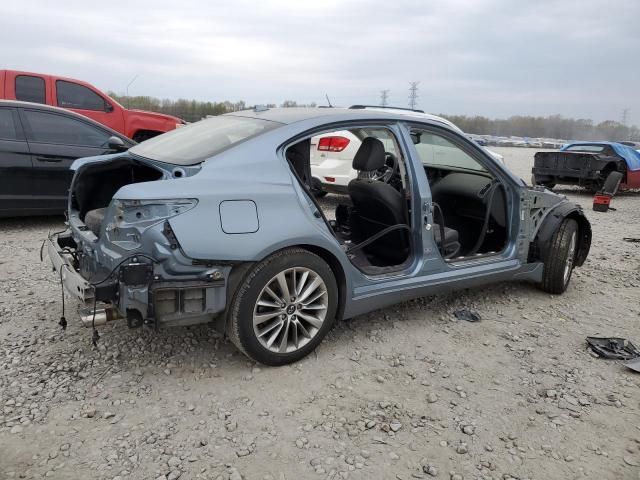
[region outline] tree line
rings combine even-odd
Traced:
[[[595,124],[591,119],[580,119],[566,118],[560,115],[553,115],[545,117],[537,116],[514,116],[504,119],[492,119],[482,116],[474,116],[438,114],[450,120],[467,133],[503,136],[538,137],[574,140],[608,140],[612,141],[627,140],[640,141],[640,129],[636,125],[628,126],[616,121],[608,120]],[[109,92],[111,97],[127,108],[139,109],[172,115],[183,119],[188,122],[197,121],[207,116],[224,114],[249,108],[244,101],[230,102],[232,101],[215,102],[181,99],[175,100],[163,99],[147,96],[124,96]],[[316,103],[300,104],[292,100],[284,100],[279,107],[315,107]],[[266,107],[273,108],[278,104],[270,103]]]
[[[525,116],[512,116],[506,119],[492,119],[482,116],[451,115],[440,114],[456,124],[464,131],[469,133],[502,136],[512,136],[541,138],[550,138],[570,140],[603,140],[614,141],[631,140],[640,141],[640,129],[636,125],[628,126],[614,120],[606,120],[596,124],[591,119],[580,119],[566,118],[560,115],[553,115],[545,117]]]

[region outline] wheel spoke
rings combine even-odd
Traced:
[[[319,277],[315,277],[313,280],[305,289],[300,295],[299,299],[297,299],[301,302],[303,302],[314,292],[315,292],[322,282],[322,281]]]
[[[294,347],[297,349],[299,344],[298,343],[298,323],[297,321],[293,321],[291,326],[292,332],[291,330],[292,335],[292,339]]]
[[[263,329],[257,336],[262,337],[273,330],[275,328],[282,325],[283,321],[279,319],[275,321],[271,324],[271,325]]]
[[[313,338],[312,337],[312,336],[308,331],[302,324],[301,322],[297,322],[297,326],[300,331],[302,334],[304,336],[309,339]]]
[[[288,302],[290,298],[290,294],[285,273],[286,272],[282,272],[276,276],[276,279],[280,289],[283,298],[285,302]]]
[[[327,306],[322,304],[319,304],[315,305],[305,305],[302,310],[302,311],[311,310],[326,310]]]
[[[281,308],[280,303],[278,303],[268,300],[262,299],[258,301],[257,305],[262,307],[266,307],[279,309]]]
[[[310,315],[305,314],[299,311],[297,315],[299,319],[300,318],[301,318],[310,324],[314,327],[319,329],[322,325],[323,321],[317,318]]]
[[[297,273],[295,268],[293,268],[290,275],[291,279],[291,289],[293,293],[293,295],[297,295],[297,279],[296,277]]]
[[[322,290],[321,290],[310,296],[303,302],[301,302],[305,308],[323,296],[326,293]]]
[[[278,310],[266,313],[254,314],[254,318],[253,320],[254,326],[257,326],[262,323],[284,313],[283,309],[278,309]]]
[[[270,296],[271,296],[274,301],[280,304],[282,304],[283,303],[283,299],[275,294],[272,289],[268,286],[266,286],[264,291]]]
[[[279,328],[270,336],[266,343],[266,345],[269,349],[273,344],[275,340],[276,340],[283,328],[285,322],[282,322],[278,324]]]
[[[298,288],[296,290],[296,295],[299,296],[306,283],[309,276],[309,271],[304,271],[302,275],[298,284]]]
[[[281,353],[285,353],[287,349],[288,343],[288,336],[290,325],[291,322],[287,321],[286,323],[285,321],[284,332],[282,338],[280,342],[279,351]]]

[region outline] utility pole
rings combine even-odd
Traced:
[[[386,90],[381,90],[380,95],[380,105],[383,106],[387,106],[388,104],[387,100],[388,100],[389,89],[384,89]]]
[[[131,108],[130,107],[129,88],[138,77],[140,75],[135,75],[132,79],[127,85],[126,88],[127,104],[127,108]]]
[[[418,93],[417,95],[418,89],[419,81],[412,81],[414,82],[409,82],[410,87],[409,88],[409,107],[413,110],[416,108],[417,104]]]

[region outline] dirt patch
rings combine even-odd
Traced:
[[[61,228],[61,218],[0,220],[0,478],[195,479],[408,479],[412,478],[473,479],[556,479],[563,478],[638,479],[640,474],[640,377],[617,362],[594,358],[585,347],[586,335],[626,337],[640,345],[640,245],[621,241],[623,237],[640,237],[640,194],[621,194],[612,201],[617,210],[602,214],[590,210],[591,196],[569,188],[562,192],[584,205],[595,230],[592,252],[586,264],[576,271],[567,294],[551,297],[528,284],[503,284],[407,302],[344,322],[336,326],[314,355],[292,366],[270,369],[253,364],[208,326],[160,331],[130,330],[118,323],[103,328],[98,349],[91,347],[91,332],[72,320],[64,333],[57,324],[60,314],[60,287],[47,262],[39,263],[40,243],[48,231]],[[515,173],[528,180],[534,150],[497,149]],[[480,323],[457,321],[452,312],[463,307],[480,313]]]

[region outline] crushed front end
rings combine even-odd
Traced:
[[[77,169],[71,188],[68,216],[68,231],[50,236],[47,240],[47,250],[52,263],[66,289],[85,305],[80,315],[85,326],[98,325],[114,319],[125,318],[130,328],[143,325],[164,326],[189,325],[212,322],[224,311],[226,304],[226,283],[232,265],[190,258],[185,255],[171,226],[172,219],[197,207],[198,200],[193,198],[134,200],[117,199],[112,197],[122,186],[139,182],[178,181],[159,166],[144,164],[125,156],[114,160],[86,164]]]

